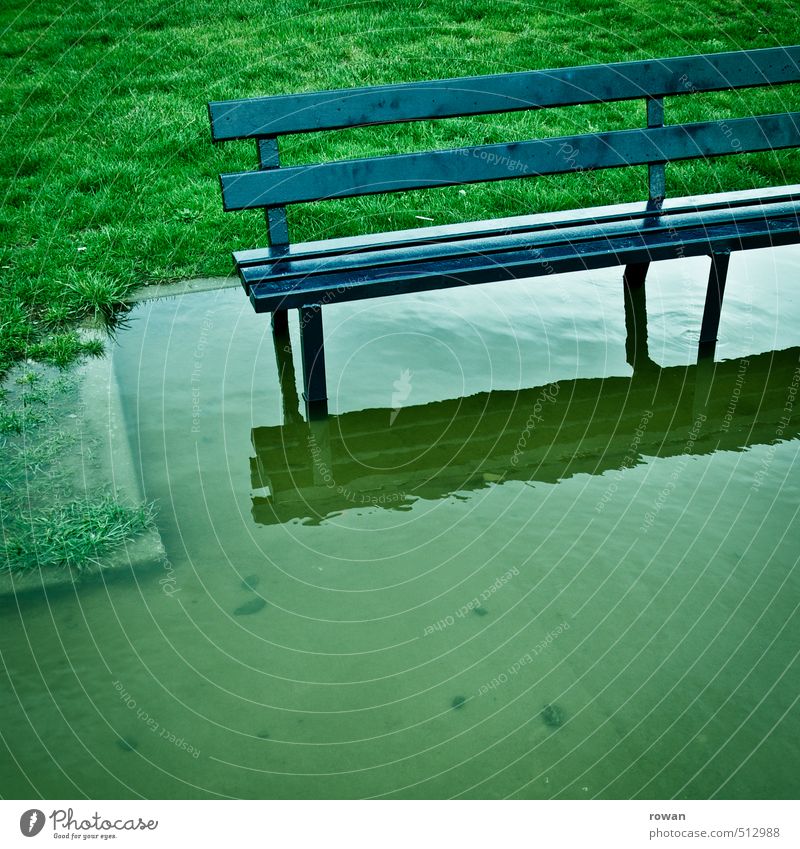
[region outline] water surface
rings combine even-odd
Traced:
[[[289,354],[237,289],[150,302],[137,307],[113,354],[146,495],[160,504],[160,527],[172,568],[46,600],[29,597],[3,607],[2,795],[22,797],[505,797],[534,798],[797,797],[800,673],[798,546],[798,429],[794,403],[800,372],[800,305],[796,286],[800,249],[734,254],[715,361],[694,364],[708,260],[656,264],[647,283],[648,339],[629,315],[628,340],[619,268],[325,308],[331,419],[310,427],[304,422]]]

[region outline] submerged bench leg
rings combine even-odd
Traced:
[[[650,263],[644,262],[642,263],[631,263],[625,267],[623,279],[626,288],[633,289],[641,288],[644,284]]]
[[[698,357],[713,356],[717,340],[718,330],[730,256],[730,252],[713,252],[711,256],[711,265],[699,340]]]
[[[304,396],[308,420],[327,417],[327,394],[325,368],[322,312],[320,304],[300,308],[300,331]]]

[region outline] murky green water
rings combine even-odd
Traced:
[[[49,600],[29,598],[3,608],[3,796],[174,797],[797,797],[800,726],[800,577],[798,573],[798,426],[793,403],[800,378],[799,250],[734,255],[715,365],[693,366],[707,260],[654,265],[648,282],[649,348],[628,346],[619,269],[334,307],[325,311],[332,419],[309,430],[301,419],[283,351],[284,399],[267,320],[253,315],[240,290],[193,295],[141,305],[114,354],[147,496],[158,500],[171,569]]]

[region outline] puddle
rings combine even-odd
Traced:
[[[157,500],[170,566],[152,575],[2,612],[4,797],[439,797],[612,798],[729,797],[797,798],[798,684],[798,423],[792,407],[800,367],[800,302],[795,285],[800,249],[786,248],[733,255],[715,364],[694,365],[708,260],[654,264],[647,287],[648,339],[627,343],[620,269],[329,307],[324,311],[331,418],[310,428],[303,420],[295,369],[286,349],[275,352],[267,318],[254,315],[240,289],[198,293],[140,304],[112,354],[145,498]]]

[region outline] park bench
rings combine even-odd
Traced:
[[[271,313],[275,335],[288,333],[287,310],[298,308],[304,397],[309,418],[327,415],[322,306],[345,301],[623,265],[626,297],[641,289],[651,260],[710,255],[711,265],[700,335],[700,352],[714,352],[730,252],[800,241],[800,184],[666,199],[665,164],[669,162],[800,147],[800,111],[671,125],[664,123],[664,97],[800,82],[800,45],[692,56],[214,102],[208,104],[214,142],[255,138],[259,154],[258,170],[220,175],[225,211],[261,208],[266,212],[269,247],[234,252],[235,266],[256,313]],[[290,243],[285,207],[291,204],[627,166],[648,166],[648,198],[641,202],[297,243]],[[646,102],[647,127],[293,166],[279,164],[279,136],[386,124],[638,99]]]

